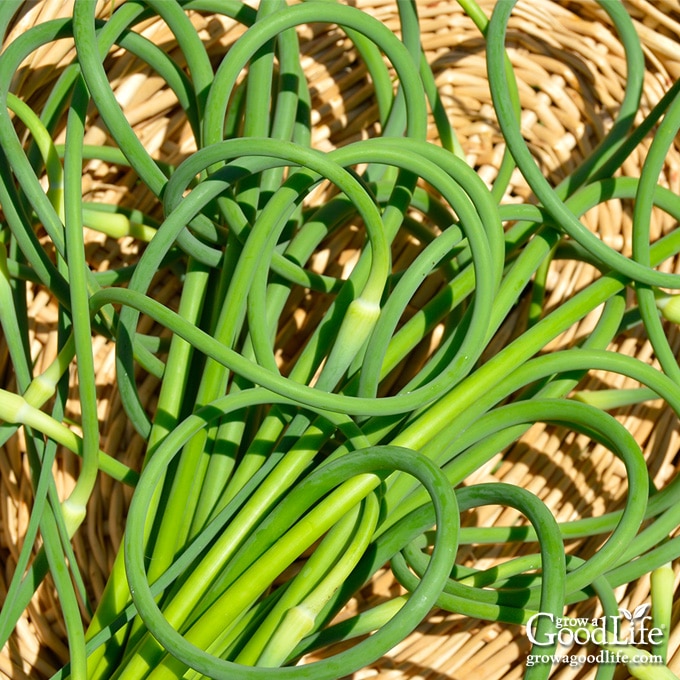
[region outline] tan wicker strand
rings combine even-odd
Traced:
[[[509,25],[508,46],[522,99],[524,135],[546,176],[556,184],[596,145],[613,121],[627,81],[621,46],[607,18],[595,2],[520,0]],[[622,502],[625,476],[610,452],[564,429],[537,424],[509,451],[483,466],[469,481],[505,480],[538,492],[561,521],[600,513]],[[451,120],[468,160],[488,183],[493,182],[504,146],[492,109],[480,34],[454,0],[418,3],[423,43]],[[354,677],[506,680],[522,677],[528,644],[521,628],[480,623],[435,611],[413,634],[387,656]],[[334,26],[309,26],[300,28],[301,56],[312,94],[313,145],[326,150],[379,132],[378,114],[366,69],[344,34]],[[123,50],[113,50],[107,60],[114,91],[141,140],[156,158],[175,164],[193,150],[185,119],[171,91]],[[47,678],[69,658],[54,586],[47,578],[0,657],[0,678]],[[131,491],[102,476],[74,548],[92,600],[99,599],[121,539]],[[624,0],[641,38],[648,63],[641,114],[648,112],[672,81],[680,77],[680,3],[676,0]],[[33,496],[21,439],[12,439],[0,453],[0,602],[4,597],[25,533]],[[655,401],[619,410],[620,419],[641,444],[655,483],[661,486],[677,472],[679,435],[676,418]],[[133,431],[122,411],[115,387],[113,347],[103,342],[96,347],[102,447],[138,468],[143,455],[143,442]],[[134,174],[103,163],[88,164],[83,181],[85,195],[159,214],[156,199],[137,188]],[[75,55],[72,43],[60,41],[37,52],[15,75],[13,90],[39,107],[59,72]],[[281,364],[294,362],[299,347],[314,327],[327,301],[300,294],[294,297],[276,343]],[[37,370],[45,369],[54,356],[56,344],[56,303],[38,288],[29,302],[35,323],[30,340]],[[628,255],[631,247],[630,204],[611,200],[583,217],[590,230]],[[316,269],[335,276],[345,276],[355,259],[360,227],[329,240],[312,262]],[[556,305],[592,280],[596,271],[587,265],[556,263],[550,274],[547,307]],[[230,19],[211,19],[194,12],[192,18],[213,59],[217,61],[244,30]],[[96,270],[135,258],[138,246],[90,234],[90,261]],[[28,2],[7,41],[38,22],[69,14],[69,1]],[[355,4],[398,32],[398,14],[395,0],[356,0]],[[353,604],[363,608],[398,591],[388,572],[382,572]],[[72,488],[79,465],[70,454],[61,451],[54,468],[60,495]],[[495,546],[468,546],[459,552],[460,561],[490,567],[503,557]],[[676,192],[680,189],[680,140],[675,141],[660,180]],[[649,601],[649,581],[618,590],[621,605],[631,608]],[[675,605],[669,647],[671,669],[680,673],[680,601]],[[507,524],[520,520],[516,512],[485,507],[475,514],[474,522]],[[651,346],[633,335],[622,340],[616,350],[652,361]],[[630,387],[634,384],[601,372],[591,374],[583,389]],[[142,30],[158,44],[171,45],[172,36],[164,22],[147,22]],[[589,318],[554,341],[552,349],[569,346],[593,326]],[[173,305],[180,284],[172,278],[158,281],[155,295]],[[509,317],[489,352],[518,334],[519,312]],[[531,191],[516,172],[505,200],[531,200]],[[93,111],[86,141],[97,145],[109,142],[105,129]],[[555,668],[553,678],[593,679],[594,669]],[[638,175],[648,141],[623,164],[623,175]],[[140,374],[144,402],[152,409],[158,381]],[[666,216],[654,216],[654,239],[678,226]],[[6,346],[0,337],[0,364],[4,386],[11,386]],[[394,253],[397,266],[408,261],[415,244],[400,242]],[[592,551],[598,547],[597,540],[570,543],[569,550]],[[407,379],[409,366],[401,365],[389,379],[394,386]],[[101,0],[99,14],[107,17],[113,3]],[[69,402],[70,417],[78,418],[76,394]],[[424,359],[431,349],[425,342],[413,354]],[[489,15],[494,0],[484,0],[479,5]],[[680,344],[676,330],[668,331],[676,345]],[[430,138],[436,140],[436,128],[430,123]],[[680,272],[678,261],[667,265]]]

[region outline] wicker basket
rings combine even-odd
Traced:
[[[550,181],[557,184],[598,143],[614,119],[626,80],[624,53],[606,14],[592,1],[520,0],[510,22],[507,46],[519,85],[524,135]],[[536,425],[510,450],[478,472],[470,481],[501,480],[528,488],[541,497],[560,521],[613,507],[625,491],[625,475],[612,453],[565,429]],[[417,1],[423,42],[452,124],[468,159],[485,181],[493,182],[504,149],[491,101],[485,70],[483,38],[455,1]],[[521,627],[489,624],[435,611],[411,636],[379,662],[351,677],[510,680],[523,677],[529,644]],[[301,26],[301,58],[313,95],[314,146],[325,151],[378,132],[378,112],[365,66],[342,32],[326,25]],[[175,164],[193,151],[184,114],[165,85],[122,49],[111,53],[106,62],[113,89],[140,139],[153,156]],[[53,586],[49,579],[40,587],[0,657],[0,678],[47,678],[69,660],[65,631]],[[121,540],[130,492],[103,475],[73,545],[93,602],[99,599]],[[623,0],[641,36],[647,62],[641,116],[651,109],[680,73],[680,3],[676,0]],[[26,530],[33,493],[20,438],[14,438],[0,454],[0,597],[3,601]],[[622,409],[616,414],[642,446],[656,484],[661,486],[676,473],[680,433],[674,414],[656,402]],[[116,393],[112,346],[99,338],[95,347],[103,450],[121,452],[123,462],[138,469],[145,445],[127,422]],[[63,67],[74,58],[74,47],[63,39],[32,55],[15,76],[13,90],[37,109]],[[135,176],[101,162],[90,162],[84,170],[84,196],[158,213],[153,196],[135,186]],[[38,287],[29,301],[33,321],[32,349],[38,371],[51,362],[56,348],[56,303]],[[611,200],[585,215],[586,226],[626,255],[631,250],[631,218],[625,202]],[[226,19],[195,14],[191,18],[214,59],[219,59],[243,30]],[[594,279],[595,269],[571,262],[550,272],[548,305],[555,305]],[[136,257],[136,246],[131,239],[118,241],[88,232],[91,267],[101,270]],[[70,13],[69,1],[26,2],[7,42],[30,26]],[[312,306],[300,299],[290,313],[290,341],[283,342],[282,361],[295,355],[295,344],[315,322]],[[351,264],[352,233],[331,241],[317,263],[328,271]],[[348,609],[365,607],[399,590],[388,571],[378,575]],[[396,0],[356,0],[356,4],[398,33]],[[75,483],[78,461],[69,455],[59,455],[54,474],[60,493],[67,494]],[[617,351],[652,361],[652,348],[641,334],[630,333],[616,345]],[[142,27],[145,35],[181,60],[168,28],[161,21],[150,21]],[[649,600],[648,578],[617,591],[620,604],[630,609]],[[680,139],[667,157],[662,182],[680,194]],[[669,647],[669,668],[680,673],[680,605],[675,608]],[[510,509],[483,508],[476,517],[477,524],[511,524],[518,515]],[[496,548],[474,546],[457,559],[490,566],[501,557]],[[518,173],[514,176],[505,200],[530,201],[532,194]],[[594,667],[555,667],[553,678],[594,678]],[[173,279],[157,282],[155,297],[172,305],[180,285]],[[623,379],[592,373],[583,388],[627,386]],[[90,121],[86,143],[106,144],[106,129],[97,119]],[[667,215],[654,215],[652,239],[678,227]],[[623,173],[637,176],[645,154],[645,143],[624,164]],[[13,385],[5,343],[0,337],[0,364],[3,368],[3,388]],[[157,379],[145,376],[142,391],[150,406],[156,397]],[[588,318],[553,345],[566,346],[588,328]],[[514,333],[512,316],[497,335],[499,347]],[[568,548],[586,554],[598,546],[573,542]],[[670,341],[680,353],[680,334],[668,327]],[[71,417],[78,419],[78,401],[71,400]],[[480,4],[488,15],[495,2],[484,0]],[[101,2],[101,16],[111,11],[111,2]],[[437,132],[431,120],[428,135],[435,141]],[[680,262],[666,263],[680,273]],[[407,241],[400,257],[409,258]],[[628,677],[623,666],[616,678]],[[594,614],[582,607],[579,616]]]

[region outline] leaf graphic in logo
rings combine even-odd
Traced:
[[[644,618],[647,614],[651,608],[651,603],[646,603],[648,604],[643,604],[636,607],[632,615],[632,620],[638,620]]]
[[[633,616],[630,611],[625,608],[619,608],[619,615],[628,620],[633,620]]]

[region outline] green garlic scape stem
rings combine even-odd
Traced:
[[[651,572],[652,621],[669,634],[651,650],[667,661],[670,634],[680,474],[660,482],[654,441],[641,446],[610,411],[651,399],[680,415],[680,375],[667,322],[677,322],[678,277],[671,264],[680,252],[680,229],[651,241],[652,211],[680,218],[680,201],[662,177],[680,127],[680,99],[676,82],[640,123],[637,113],[646,97],[645,49],[629,11],[616,0],[598,0],[602,21],[611,23],[625,58],[625,85],[611,126],[559,184],[551,186],[522,129],[523,92],[505,43],[515,2],[497,2],[489,19],[474,0],[459,2],[484,39],[489,90],[505,149],[490,188],[470,165],[423,38],[430,9],[414,1],[399,2],[393,25],[344,2],[264,0],[255,9],[236,0],[131,0],[102,8],[93,0],[77,0],[72,16],[33,25],[5,45],[0,58],[0,320],[13,376],[0,390],[0,439],[22,434],[34,497],[25,538],[0,616],[0,647],[7,642],[44,576],[51,573],[62,610],[71,660],[53,679],[337,678],[369,666],[406,638],[435,606],[472,619],[524,625],[539,610],[561,616],[565,607],[595,598],[607,617],[618,614],[615,589]],[[576,518],[557,522],[550,498],[508,482],[471,483],[471,475],[504,471],[507,451],[536,423],[556,425],[608,450],[621,466],[626,494],[593,517],[584,499]],[[134,488],[121,549],[86,634],[81,611],[90,612],[86,587],[70,539],[83,521],[101,471]],[[163,147],[152,157],[107,68],[122,54],[172,97],[168,136],[185,127],[176,168]],[[314,149],[317,89],[305,67],[317,58],[316,42],[302,44],[304,31],[352,43],[327,73],[341,87],[350,79],[363,109],[342,121],[347,138],[332,151]],[[139,473],[101,451],[94,337],[115,343],[117,392],[130,427],[146,446]],[[582,215],[611,201],[633,201],[633,256],[625,257],[583,226]],[[34,368],[29,297],[35,287],[57,300],[60,332],[57,355],[41,373]],[[145,193],[144,206],[123,207],[83,198],[84,162],[100,162]],[[61,40],[73,41],[75,57],[37,96],[25,97],[13,75]],[[84,227],[137,242],[134,258],[115,271],[91,272]],[[340,623],[333,621],[359,589],[385,567],[408,591]],[[522,552],[493,568],[455,564],[458,545],[487,544]],[[83,458],[73,493],[60,500],[52,472],[60,445]],[[528,520],[517,525],[465,526],[470,510],[492,505],[513,508]],[[637,648],[608,641],[606,649],[646,658],[627,667],[634,678],[676,677]],[[580,290],[562,296],[552,290],[552,276],[561,266],[598,272]],[[616,351],[613,344],[633,333],[650,342],[662,369]],[[596,370],[638,382],[626,390],[592,389],[584,382]],[[363,640],[316,663],[295,665],[303,654],[364,636]],[[638,177],[622,176],[652,130],[654,135]],[[82,437],[70,426],[66,397],[77,387]],[[6,36],[21,3],[0,3],[0,29]],[[89,126],[98,119],[109,138],[102,146],[84,145]],[[144,29],[160,21],[172,40],[157,46]],[[527,182],[536,200],[514,203],[517,175]],[[586,555],[567,554],[565,542],[597,539]],[[526,667],[526,680],[549,677],[549,663]],[[334,268],[336,253],[354,251],[349,272]],[[239,37],[227,48],[218,27],[230,25]],[[616,669],[607,663],[597,669],[597,680],[611,680]],[[160,384],[151,402],[141,386],[147,378]],[[157,289],[180,291],[170,302],[156,296]],[[553,633],[555,626],[543,619],[535,633]],[[364,140],[363,114],[376,126]],[[560,474],[551,460],[541,474]],[[355,58],[366,71],[345,67]]]

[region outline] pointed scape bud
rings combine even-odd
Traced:
[[[672,295],[661,293],[657,293],[656,298],[656,305],[664,318],[676,324],[680,324],[680,294]]]

